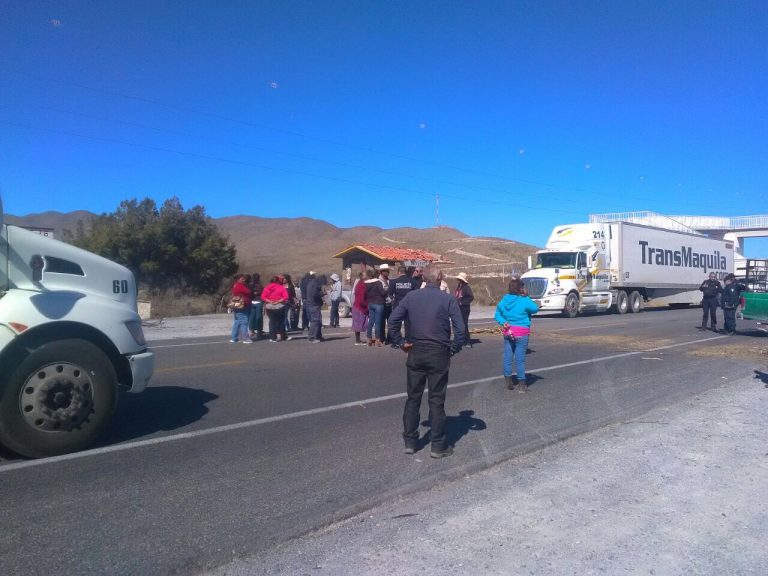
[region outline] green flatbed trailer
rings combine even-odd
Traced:
[[[749,291],[743,294],[744,304],[742,312],[744,319],[757,321],[759,329],[768,330],[768,260],[758,260],[748,259],[747,262],[745,282]]]

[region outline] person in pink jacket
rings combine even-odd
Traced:
[[[283,283],[283,278],[279,276],[273,276],[268,284],[264,289],[261,295],[269,320],[269,336],[270,342],[285,341],[292,339],[286,336],[285,325],[285,318],[289,297],[288,292]]]

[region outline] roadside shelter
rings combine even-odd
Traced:
[[[355,266],[359,266],[361,270],[370,267],[376,268],[385,263],[392,266],[400,262],[407,267],[425,266],[430,263],[440,261],[440,256],[424,250],[387,246],[379,246],[367,244],[358,244],[346,248],[333,256],[342,259],[342,265],[347,275],[351,275],[351,271]]]

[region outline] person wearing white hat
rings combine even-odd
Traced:
[[[473,293],[468,281],[468,277],[465,272],[461,272],[456,275],[457,285],[454,295],[458,301],[465,327],[465,342],[462,344],[472,347],[469,331],[468,319],[469,319],[471,303],[474,299]]]
[[[339,306],[342,296],[342,284],[338,274],[334,273],[330,277],[332,284],[329,294],[329,299],[331,304],[330,315],[330,327],[339,327]]]

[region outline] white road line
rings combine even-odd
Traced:
[[[18,462],[0,466],[0,473],[79,459],[176,441],[200,437],[252,427],[355,407],[363,407],[370,404],[405,398],[405,393],[376,397],[263,418],[205,429],[99,448],[58,456]],[[725,338],[725,335],[707,338],[636,351],[616,354],[585,360],[539,368],[531,371],[537,373],[562,369],[580,365],[607,361],[615,359],[664,350]],[[448,388],[459,388],[503,379],[501,375],[450,384]]]

